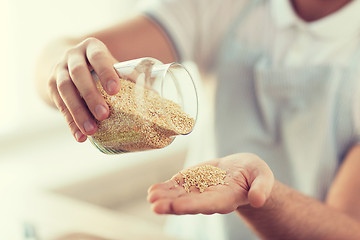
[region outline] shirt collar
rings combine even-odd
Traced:
[[[296,26],[307,31],[308,31],[317,36],[327,38],[333,38],[351,36],[358,34],[360,34],[360,0],[354,0],[349,3],[334,13],[318,20],[311,22],[306,22],[299,17],[294,10],[290,0],[270,0],[271,8],[271,12],[274,18],[275,24],[280,28],[288,28],[286,27]]]
[[[272,16],[274,19],[276,25],[280,28],[286,28],[291,26],[295,24],[298,17],[297,16],[290,2],[290,0],[270,0],[270,5]]]

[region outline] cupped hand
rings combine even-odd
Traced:
[[[191,187],[189,194],[182,185],[182,176],[179,172],[169,180],[163,183],[156,184],[150,187],[148,193],[148,200],[151,204],[154,212],[160,214],[174,214],[178,215],[189,214],[212,214],[216,213],[225,214],[234,211],[240,206],[249,204],[255,207],[262,207],[269,197],[274,183],[274,177],[272,172],[266,163],[256,155],[249,153],[237,153],[239,154],[230,155],[226,157],[205,162],[194,167],[202,165],[211,165],[222,169],[226,171],[225,184],[221,184],[208,187],[202,194],[196,187]]]
[[[91,75],[91,71],[94,70],[106,92],[111,95],[116,94],[119,90],[119,78],[112,65],[117,61],[112,56],[105,45],[100,40],[93,38],[88,38],[67,51],[61,61],[55,66],[48,83],[50,97],[56,106],[63,114],[75,138],[79,142],[84,142],[86,139],[86,135],[91,135],[95,133],[97,129],[95,119],[102,120],[108,117],[109,113],[109,108],[98,90],[94,81]]]

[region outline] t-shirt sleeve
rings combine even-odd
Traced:
[[[176,51],[180,61],[192,61],[196,63],[200,69],[208,70],[212,64],[220,47],[225,34],[228,29],[231,22],[248,0],[161,0],[141,11],[160,26],[168,36]]]

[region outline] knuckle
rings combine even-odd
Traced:
[[[73,118],[72,117],[68,117],[67,119],[66,117],[66,121],[68,125],[72,132],[76,132],[74,131],[77,127],[77,126]]]
[[[59,79],[58,77],[57,82],[57,88],[59,92],[65,92],[69,87],[72,84],[70,78],[63,78]]]
[[[76,123],[72,117],[68,117],[70,118],[66,119],[68,125],[71,130],[71,131],[74,135],[78,129],[79,129]]]
[[[65,104],[63,103],[58,103],[57,106],[58,109],[64,116],[66,120],[69,116],[68,117],[69,113],[69,112]]]
[[[84,44],[88,44],[100,41],[96,38],[94,37],[90,37],[86,38],[83,42]]]
[[[50,77],[47,83],[47,87],[50,94],[53,94],[57,89],[56,79],[54,77]]]
[[[71,66],[69,66],[69,72],[71,76],[77,76],[84,72],[88,70],[88,67],[83,65],[84,64],[77,63]]]
[[[78,52],[78,48],[79,47],[75,46],[70,48],[65,52],[64,58],[66,62],[66,59],[70,58],[69,57],[77,52]]]
[[[101,41],[98,39],[94,37],[89,37],[85,39],[82,43],[82,44],[86,46],[93,45],[101,45],[101,46],[103,45],[102,41]]]
[[[57,62],[54,66],[52,70],[52,75],[55,75],[58,70],[59,72],[59,69],[63,68],[64,63],[63,58],[61,61]]]
[[[70,113],[69,113],[65,115],[65,119],[68,125],[71,130],[72,133],[75,133],[78,128],[78,127],[74,119]]]
[[[102,49],[98,47],[97,47],[91,51],[89,55],[89,60],[93,62],[98,61],[99,61],[105,57],[105,51]]]

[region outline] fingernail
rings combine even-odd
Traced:
[[[112,80],[108,81],[106,86],[107,88],[108,93],[115,93],[115,92],[117,89],[117,82],[115,80]]]
[[[84,123],[84,128],[87,133],[89,133],[93,132],[93,131],[95,128],[95,124],[92,122],[94,121],[88,120]]]
[[[80,141],[83,137],[84,136],[81,131],[78,130],[75,134],[75,137],[77,141]]]
[[[95,107],[95,111],[96,117],[98,120],[102,120],[107,117],[107,115],[108,111],[106,107],[102,105],[98,105]]]

